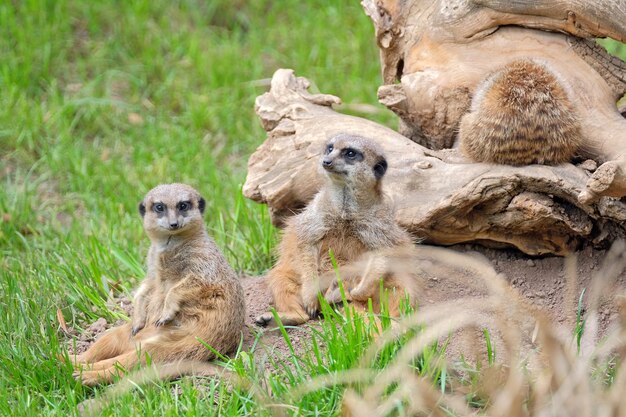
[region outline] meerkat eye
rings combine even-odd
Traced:
[[[345,157],[349,158],[350,159],[355,159],[357,155],[357,153],[355,150],[351,149],[347,149],[345,152]]]
[[[188,202],[180,202],[178,205],[178,209],[181,211],[186,211],[190,209],[191,208],[191,204]]]
[[[329,144],[326,149],[326,154],[328,154],[333,151],[334,148],[332,144]]]
[[[165,208],[164,204],[160,203],[158,203],[153,206],[153,210],[158,213],[164,212]]]

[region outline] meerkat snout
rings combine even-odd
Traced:
[[[147,232],[151,235],[169,235],[182,233],[193,225],[202,222],[202,218],[205,206],[205,200],[192,188],[183,184],[164,184],[156,187],[148,193],[139,206],[139,211],[144,220],[144,226]]]

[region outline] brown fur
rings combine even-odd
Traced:
[[[405,295],[413,303],[417,300],[418,292],[421,288],[420,269],[416,263],[417,259],[414,245],[402,245],[364,253],[353,262],[340,266],[338,272],[344,284],[346,301],[350,301],[357,311],[367,312],[370,300],[374,312],[379,312],[381,308],[381,300],[380,283],[382,278],[387,294],[387,304],[390,315],[397,317],[401,310],[401,304]],[[321,282],[333,282],[325,294],[325,298],[329,303],[334,304],[342,302],[342,297],[340,289],[334,279],[337,273],[333,270],[323,274],[321,278]]]
[[[486,79],[477,89],[474,95],[470,112],[462,118],[459,133],[460,148],[464,154],[476,161],[513,165],[542,164],[557,164],[567,162],[572,158],[582,142],[580,123],[570,98],[569,87],[547,64],[531,60],[518,60],[509,64]]]
[[[347,135],[339,135],[329,140],[321,158],[320,169],[325,173],[326,183],[306,208],[288,221],[279,249],[280,256],[276,265],[268,274],[267,282],[272,293],[275,307],[283,324],[288,325],[302,324],[317,314],[319,309],[318,294],[333,288],[332,274],[321,276],[333,269],[328,251],[332,251],[339,265],[344,265],[356,260],[368,252],[388,248],[412,247],[411,237],[396,223],[391,205],[384,197],[381,186],[381,179],[386,169],[386,163],[382,150],[373,142],[364,138]],[[346,288],[354,292],[351,298],[366,303],[368,298],[378,295],[378,284],[372,292],[372,287],[358,275],[346,280]],[[265,313],[257,318],[257,323],[263,325],[275,322],[271,313]],[[350,160],[345,153],[350,149],[360,152],[361,157]],[[387,276],[383,285],[391,289],[397,283]],[[399,299],[405,296],[400,287],[394,295]],[[377,283],[382,276],[371,276]],[[396,300],[389,303],[396,306]]]
[[[145,229],[152,242],[147,259],[147,275],[135,295],[132,322],[110,330],[101,337],[84,353],[74,358],[75,365],[83,369],[75,375],[86,385],[94,385],[101,382],[111,382],[113,376],[118,374],[120,365],[127,369],[146,361],[146,354],[156,363],[168,363],[184,359],[205,361],[215,357],[199,340],[203,341],[221,353],[227,353],[235,349],[240,339],[244,324],[245,311],[243,291],[236,275],[206,231],[202,217],[204,201],[195,189],[183,184],[169,184],[158,186],[150,191],[140,205]],[[154,209],[159,203],[167,209],[160,213]],[[180,209],[180,202],[186,202],[189,206],[187,210]]]

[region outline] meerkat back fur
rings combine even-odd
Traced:
[[[205,201],[196,190],[185,184],[166,184],[160,185],[149,191],[139,206],[145,230],[151,242],[147,260],[147,275],[135,294],[132,322],[112,329],[101,337],[84,353],[75,357],[75,364],[83,369],[77,375],[87,386],[109,381],[118,373],[118,364],[128,369],[139,363],[144,363],[148,354],[154,363],[167,363],[186,359],[203,361],[214,358],[214,354],[203,345],[200,340],[222,353],[228,353],[234,350],[239,343],[244,325],[245,309],[243,291],[237,276],[206,231],[203,220]]]
[[[331,138],[325,145],[319,165],[325,179],[324,184],[311,202],[302,212],[288,220],[279,249],[279,258],[276,265],[268,274],[268,284],[273,296],[274,305],[283,324],[294,325],[301,324],[317,314],[319,309],[318,294],[329,289],[332,283],[319,277],[332,269],[330,250],[340,265],[352,262],[368,251],[413,245],[409,234],[396,223],[392,206],[383,193],[381,181],[387,169],[387,162],[381,148],[371,140],[357,136],[343,134]],[[257,323],[263,325],[273,323],[274,318],[270,312],[257,317]],[[350,286],[355,287],[359,284],[354,281]]]
[[[527,59],[514,61],[494,73],[478,86],[473,98],[470,112],[463,116],[459,129],[460,150],[475,161],[514,165],[541,164],[557,164],[569,161],[575,154],[582,142],[580,122],[571,100],[570,87],[548,63]]]

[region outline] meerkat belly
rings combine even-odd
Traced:
[[[320,248],[319,265],[319,273],[328,272],[333,268],[330,253],[332,253],[339,266],[355,260],[368,249],[366,247],[356,235],[343,233],[341,234],[331,234],[324,239]]]

